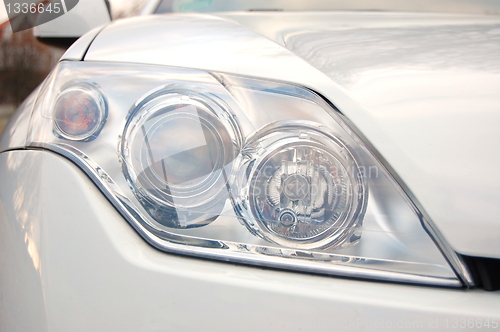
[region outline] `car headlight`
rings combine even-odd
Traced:
[[[34,108],[27,146],[52,150],[71,159],[89,175],[130,224],[150,243],[160,250],[213,259],[326,274],[447,286],[461,286],[460,280],[442,253],[447,250],[438,246],[424,228],[421,214],[387,170],[343,120],[342,116],[336,109],[310,90],[289,84],[186,69],[126,64],[82,62],[62,62],[45,82]]]
[[[122,138],[120,148],[123,159],[123,170],[136,197],[151,217],[160,224],[174,228],[185,228],[203,226],[211,222],[222,212],[227,196],[226,192],[228,183],[224,170],[229,174],[233,173],[233,162],[237,156],[240,138],[236,124],[229,121],[230,114],[210,97],[196,92],[171,86],[160,90],[150,95],[136,107],[130,117]]]
[[[244,152],[246,156],[243,167],[246,171],[238,185],[242,191],[237,198],[237,209],[245,223],[252,232],[269,241],[287,247],[303,249],[332,248],[359,242],[368,193],[365,188],[364,179],[360,172],[360,168],[348,147],[326,128],[318,128],[314,123],[295,121],[280,121],[257,132],[248,140]]]

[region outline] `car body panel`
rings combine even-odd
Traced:
[[[70,60],[79,61],[83,59],[90,45],[94,39],[99,33],[106,25],[102,25],[95,28],[86,33],[68,48],[61,58],[61,60]]]
[[[27,136],[31,118],[31,114],[34,104],[36,101],[40,88],[38,86],[19,107],[15,113],[10,118],[5,127],[0,135],[0,152],[13,149],[22,149],[26,147],[27,141]]]
[[[499,104],[500,68],[499,18],[495,16],[433,14],[332,12],[297,14],[277,13],[221,14],[217,15],[183,14],[148,16],[112,23],[97,36],[85,57],[85,61],[114,61],[176,66],[223,72],[296,83],[318,92],[335,105],[388,163],[405,184],[415,200],[441,232],[454,250],[467,255],[500,258],[500,221],[497,217],[500,213],[500,178],[493,176],[500,161],[500,138],[496,128],[500,122]],[[414,39],[406,40],[409,33]]]
[[[161,253],[144,241],[124,220],[80,169],[64,158],[46,151],[23,150],[0,153],[0,232],[4,241],[0,242],[1,318],[0,331],[193,331],[204,329],[223,331],[246,331],[265,330],[288,331],[311,330],[315,331],[378,330],[389,324],[393,327],[409,327],[416,330],[443,329],[462,319],[485,322],[500,321],[500,313],[497,309],[500,293],[477,290],[448,289],[344,279],[244,266]]]

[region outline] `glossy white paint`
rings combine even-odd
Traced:
[[[30,120],[31,116],[31,112],[40,88],[39,87],[34,90],[9,119],[7,124],[0,135],[0,152],[11,149],[25,148],[26,146],[27,133],[29,129]]]
[[[371,282],[262,269],[190,258],[163,253],[152,248],[129,226],[83,173],[67,160],[48,152],[36,151],[13,151],[0,153],[0,233],[2,237],[0,244],[0,331],[196,331],[310,331],[385,330],[399,327],[417,330],[442,330],[453,325],[454,319],[470,319],[474,322],[500,322],[498,307],[500,293],[477,290],[445,289]]]
[[[61,59],[64,60],[69,60],[78,61],[83,60],[88,48],[94,39],[97,35],[106,25],[102,25],[97,27],[96,27],[86,33],[70,46],[63,55]]]
[[[497,217],[500,213],[500,178],[494,176],[500,161],[500,139],[496,128],[500,122],[499,104],[500,70],[500,18],[495,16],[389,13],[361,13],[334,12],[301,14],[273,13],[222,14],[218,17],[198,14],[145,17],[115,22],[101,32],[91,46],[84,60],[133,62],[196,68],[291,82],[308,87],[322,94],[340,109],[389,163],[403,180],[454,249],[463,254],[500,258],[500,223]]]

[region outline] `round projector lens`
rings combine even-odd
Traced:
[[[355,231],[359,227],[365,199],[365,192],[362,178],[358,176],[358,166],[346,147],[339,142],[315,132],[311,132],[304,136],[304,130],[299,131],[270,135],[259,140],[254,150],[259,150],[253,162],[249,163],[248,201],[249,209],[255,222],[247,225],[266,240],[285,246],[306,249],[323,248],[339,246],[352,239]]]
[[[75,140],[84,140],[96,135],[102,127],[106,114],[106,104],[102,95],[97,88],[89,84],[80,84],[65,89],[58,97],[55,103],[53,114],[54,127],[57,133],[66,139]]]
[[[221,114],[225,111],[217,104],[208,100],[175,93],[171,93],[155,97],[134,113],[135,117],[128,126],[123,138],[125,165],[125,171],[137,197],[152,217],[161,224],[171,227],[182,228],[202,226],[210,222],[220,213],[227,197],[227,174],[232,173],[232,164],[236,155],[235,138],[235,131]]]
[[[183,104],[167,107],[147,120],[142,127],[137,147],[140,152],[138,168],[143,170],[139,175],[138,180],[142,187],[152,191],[157,191],[157,196],[164,204],[168,204],[175,198],[183,201],[183,207],[194,207],[187,202],[191,200],[195,207],[198,203],[200,198],[188,199],[204,192],[217,185],[218,180],[222,175],[221,171],[226,161],[226,153],[230,153],[229,148],[231,141],[226,129],[218,126],[205,110],[196,106]],[[168,191],[164,189],[168,187]]]

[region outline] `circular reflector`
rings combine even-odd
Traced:
[[[247,165],[248,182],[247,183],[248,203],[242,204],[240,211],[248,211],[244,218],[249,228],[267,240],[288,247],[307,249],[333,247],[358,240],[353,235],[360,226],[366,198],[366,190],[356,162],[349,150],[340,140],[307,127],[276,128],[272,133],[266,133],[251,143],[245,150],[257,151]]]
[[[226,184],[233,171],[233,162],[237,154],[237,132],[229,118],[229,114],[217,103],[203,96],[175,93],[166,93],[152,98],[136,110],[123,136],[123,149],[125,161],[125,172],[137,197],[152,217],[161,224],[171,227],[184,228],[203,226],[212,221],[221,211],[228,196]]]
[[[53,114],[54,128],[59,135],[67,139],[74,140],[84,140],[95,137],[99,132],[103,125],[106,117],[106,104],[103,96],[98,88],[92,85],[81,83],[83,84],[74,85],[62,91],[55,101]]]

